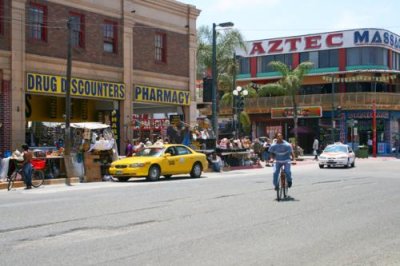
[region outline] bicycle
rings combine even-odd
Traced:
[[[288,185],[286,177],[285,169],[285,165],[282,165],[282,166],[280,169],[279,175],[278,186],[276,190],[277,194],[277,201],[281,201],[283,199],[287,199],[288,197]],[[297,164],[294,162],[289,162],[289,163],[293,164]]]
[[[36,188],[40,187],[44,182],[45,175],[42,169],[43,165],[37,166],[36,167],[34,163],[33,165],[32,176],[32,186]],[[22,171],[23,169],[19,163],[15,161],[14,164],[14,169],[11,175],[7,176],[8,185],[7,187],[9,192],[11,190],[14,185],[14,182],[18,180],[17,179],[18,175],[20,175],[22,180],[23,175]]]

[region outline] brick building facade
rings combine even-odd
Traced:
[[[131,138],[133,133],[129,130],[134,114],[150,111],[164,113],[171,112],[183,113],[186,123],[193,123],[196,118],[195,78],[196,34],[196,20],[200,11],[194,7],[173,0],[151,1],[126,0],[122,1],[95,1],[83,0],[79,1],[45,0],[0,0],[0,148],[0,152],[17,149],[25,141],[28,122],[64,122],[65,95],[57,91],[62,84],[56,84],[57,79],[63,80],[66,74],[68,31],[67,25],[69,20],[72,28],[72,88],[76,92],[72,96],[72,122],[97,121],[98,113],[117,111],[119,115],[118,125],[120,129],[118,140]],[[163,90],[167,88],[174,92],[188,91],[191,99],[184,104],[177,102],[171,104],[161,100],[150,102],[151,109],[134,94],[134,90],[138,85],[148,88]],[[121,88],[122,92],[117,98],[110,86]],[[56,106],[54,112],[49,109],[52,104]],[[108,92],[99,96],[103,89]],[[89,114],[82,115],[82,109]]]

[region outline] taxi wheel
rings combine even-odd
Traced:
[[[351,163],[351,167],[355,167],[355,160]]]
[[[191,171],[190,174],[192,178],[200,178],[201,176],[202,171],[202,167],[200,163],[195,163],[193,166]]]
[[[324,165],[323,164],[319,164],[319,168],[322,168],[320,169],[324,168]]]
[[[154,165],[150,167],[149,172],[147,178],[148,181],[155,181],[159,180],[160,174],[160,168],[156,165]]]

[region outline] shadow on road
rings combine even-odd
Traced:
[[[290,196],[286,196],[288,197],[282,199],[279,201],[276,199],[274,200],[276,201],[281,202],[285,202],[298,201],[296,202],[301,201]]]

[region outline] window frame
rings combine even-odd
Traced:
[[[74,48],[79,48],[84,49],[85,47],[85,15],[81,13],[75,12],[69,12],[69,18],[74,17],[79,17],[80,19],[80,27],[78,43],[77,45],[73,43],[72,44]],[[74,36],[74,32],[72,32],[72,39]]]
[[[47,33],[47,29],[48,23],[47,25],[48,12],[47,7],[46,5],[34,2],[29,2],[28,13],[28,36],[30,40],[37,41],[47,42],[48,38]],[[30,13],[31,8],[41,9],[43,12],[43,23],[44,24],[40,25],[41,33],[40,39],[36,38],[36,34],[32,34],[34,28],[31,26],[33,26],[33,22],[31,20],[31,11]]]
[[[239,63],[239,69],[238,73],[241,74],[250,74],[250,58],[246,57],[242,57],[238,59]]]
[[[327,50],[322,50],[318,52],[318,68],[324,68],[339,67],[339,50],[337,49],[331,49]]]
[[[168,63],[167,62],[167,42],[166,33],[162,32],[156,32],[154,38],[154,48],[155,50],[154,55],[155,63],[162,64]],[[161,47],[157,47],[157,37],[161,37]],[[158,58],[158,53],[157,53],[160,49],[161,51],[161,58]]]
[[[117,54],[118,52],[118,22],[106,19],[103,23],[104,23],[103,25],[103,52],[113,54]],[[104,27],[107,25],[112,25],[113,31],[113,36],[114,37],[110,38],[106,37],[105,33],[105,29]],[[112,52],[106,51],[104,48],[104,44],[106,43],[112,43],[113,47],[113,51]],[[111,42],[110,40],[111,39]]]

